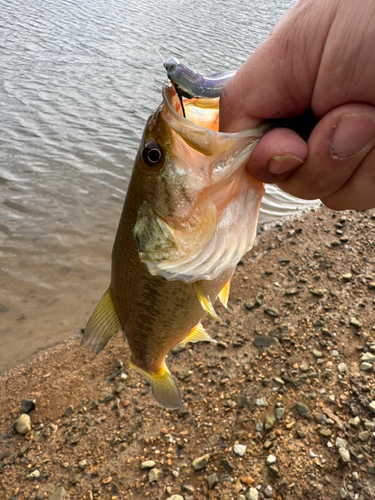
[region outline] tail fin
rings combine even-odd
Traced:
[[[154,399],[162,406],[169,409],[176,409],[180,407],[182,403],[180,392],[171,373],[165,364],[158,373],[153,373],[147,372],[130,362],[130,367],[141,372],[145,375],[151,386]]]
[[[96,307],[87,324],[82,341],[83,345],[84,345],[97,354],[104,348],[110,339],[120,331],[122,327],[113,302],[110,288],[109,287]]]

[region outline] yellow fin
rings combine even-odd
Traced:
[[[210,336],[205,330],[201,323],[198,323],[191,331],[187,337],[181,342],[181,344],[189,342],[196,342],[203,341],[212,342],[216,343],[217,341]]]
[[[203,290],[202,286],[199,281],[197,281],[192,284],[197,297],[201,305],[205,312],[215,319],[217,321],[221,323],[224,323],[218,316],[214,309],[209,296]]]
[[[144,374],[151,386],[154,399],[162,406],[169,409],[176,409],[180,407],[182,403],[180,392],[171,373],[165,364],[160,370],[159,373],[150,373],[138,367],[130,361],[129,364],[130,368],[137,370]]]
[[[113,303],[111,291],[109,287],[96,307],[87,324],[84,333],[82,341],[83,345],[84,345],[97,354],[103,349],[110,339],[120,331],[122,327]]]
[[[232,278],[230,277],[220,292],[218,296],[219,299],[225,308],[227,308],[227,305],[229,296],[231,280]]]

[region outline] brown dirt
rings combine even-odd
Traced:
[[[175,493],[186,499],[246,499],[250,487],[259,487],[259,498],[263,498],[267,484],[273,488],[272,498],[283,499],[375,499],[375,415],[368,406],[375,400],[374,366],[367,371],[360,370],[361,357],[366,352],[375,354],[375,235],[375,213],[333,213],[326,209],[318,209],[260,234],[255,248],[247,254],[234,275],[228,310],[216,307],[226,325],[207,320],[206,328],[220,344],[190,344],[170,355],[168,365],[177,378],[186,405],[178,412],[169,412],[154,403],[145,380],[139,374],[127,371],[128,349],[119,336],[96,358],[75,340],[0,378],[0,500],[48,499],[59,484],[65,487],[71,499],[153,499],[165,500]],[[36,409],[30,412],[32,430],[24,436],[16,433],[12,426],[21,413],[21,400],[36,397]],[[149,471],[140,469],[143,460],[153,460],[160,473],[156,482],[149,483]],[[337,445],[336,438],[346,439],[351,461],[343,464]],[[191,462],[204,454],[211,455],[203,470],[195,471]],[[232,451],[236,442],[247,446],[242,458]],[[206,478],[215,473],[219,482],[210,490]],[[118,359],[124,360],[124,368],[111,380]],[[308,414],[304,417],[296,410],[296,402],[307,406]],[[277,458],[273,467],[265,463],[270,453]],[[275,419],[277,408],[284,408],[284,416]],[[344,362],[348,371],[340,373],[337,366]],[[351,318],[356,318],[362,326],[351,326]],[[260,406],[260,398],[266,398],[268,407]],[[28,477],[36,470],[40,472],[39,478]],[[121,371],[129,376],[120,381]],[[272,428],[262,430],[262,423]]]

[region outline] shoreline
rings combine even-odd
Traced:
[[[178,412],[169,412],[153,403],[146,380],[127,368],[128,348],[119,334],[98,357],[80,346],[80,340],[73,337],[0,374],[0,497],[6,500],[48,499],[60,484],[73,500],[169,499],[174,493],[186,500],[267,498],[268,493],[281,500],[307,498],[326,500],[358,496],[358,500],[375,499],[375,410],[371,405],[375,398],[374,364],[371,356],[375,356],[375,252],[375,211],[334,213],[323,207],[274,223],[259,233],[256,244],[235,271],[227,312],[218,305],[218,312],[227,323],[221,326],[210,319],[205,321],[206,330],[220,342],[214,347],[201,343],[174,348],[167,362],[178,383],[185,403]],[[24,398],[36,398],[36,409],[30,412],[31,430],[24,436],[16,433],[12,426],[21,413],[20,406]],[[194,470],[193,460],[209,455],[201,469]],[[155,462],[149,470],[140,466],[146,459]]]

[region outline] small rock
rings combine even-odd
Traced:
[[[272,486],[268,485],[267,485],[264,491],[264,493],[267,498],[271,498],[273,493],[273,489]]]
[[[273,445],[272,441],[268,440],[264,442],[263,447],[266,450],[268,450],[273,447]]]
[[[23,399],[21,403],[21,409],[23,413],[28,413],[31,411],[35,410],[36,406],[36,400],[35,398],[33,399]]]
[[[279,471],[278,467],[274,464],[273,464],[269,466],[269,470],[272,474],[277,475],[278,475]]]
[[[344,448],[339,448],[339,454],[341,459],[343,463],[349,463],[350,461],[350,454],[348,450]]]
[[[279,341],[276,337],[271,337],[267,335],[262,335],[254,337],[253,344],[257,347],[268,347],[274,345],[278,345]]]
[[[259,494],[257,489],[253,487],[252,487],[248,490],[247,495],[247,500],[258,500],[259,498]]]
[[[351,273],[347,273],[343,275],[342,274],[342,279],[347,282],[351,281],[352,277],[352,274]]]
[[[176,495],[172,495],[172,496],[167,498],[166,500],[184,500],[184,499],[181,495],[175,494]]]
[[[311,294],[318,297],[322,297],[324,294],[324,290],[315,288],[309,290]]]
[[[116,393],[114,394],[120,394],[125,390],[126,386],[122,383],[118,383],[116,387],[114,392]]]
[[[350,325],[356,327],[354,328],[359,328],[363,325],[354,317],[351,317],[349,323]]]
[[[331,356],[334,357],[338,357],[339,355],[339,351],[335,349],[333,349],[331,353]]]
[[[155,467],[156,468],[152,468],[149,472],[148,479],[149,479],[149,483],[152,484],[154,482],[158,481],[163,474],[163,472]]]
[[[299,290],[296,288],[290,288],[285,290],[285,295],[290,296],[298,295],[299,294]]]
[[[301,402],[297,402],[295,406],[296,409],[299,414],[304,417],[307,418],[309,417],[309,407]]]
[[[152,469],[156,465],[154,461],[152,460],[148,460],[141,463],[141,469],[143,470],[148,469]]]
[[[233,450],[235,454],[241,457],[243,457],[246,451],[246,445],[239,444],[235,444],[233,447]]]
[[[62,486],[58,486],[60,487],[57,487],[53,494],[47,499],[49,500],[69,500],[69,498],[70,498],[68,493]]]
[[[280,407],[276,409],[276,417],[279,421],[280,420],[282,419],[285,412],[285,408],[281,407]]]
[[[84,460],[79,461],[78,465],[80,469],[85,469],[88,465],[88,463],[86,459],[82,459]]]
[[[266,461],[267,465],[271,465],[276,463],[276,459],[277,460],[275,455],[272,454],[268,456]]]
[[[29,474],[28,477],[31,479],[38,479],[40,476],[40,472],[39,470],[35,470]]]
[[[375,362],[375,355],[374,355],[369,352],[365,353],[361,356],[361,362],[365,362],[374,364]]]
[[[208,486],[209,489],[213,489],[219,482],[219,479],[216,473],[212,473],[212,474],[206,477],[206,479]]]
[[[346,499],[347,497],[347,492],[344,487],[341,487],[339,492],[341,500],[342,499]]]
[[[375,400],[373,401],[369,404],[369,408],[375,415]]]
[[[269,404],[266,398],[265,397],[261,397],[256,400],[256,405],[259,406],[268,407],[269,405]]]
[[[265,307],[264,310],[265,313],[272,317],[276,317],[275,318],[279,317],[279,313],[277,309],[273,307]]]
[[[321,358],[322,356],[322,352],[321,352],[317,350],[314,350],[312,351],[314,356],[317,358]]]
[[[367,441],[370,437],[370,432],[366,430],[366,431],[361,432],[358,434],[358,438],[363,442]]]
[[[338,367],[337,367],[339,372],[342,373],[343,373],[347,372],[347,368],[346,364],[342,362],[343,363],[339,363]]]
[[[373,363],[363,362],[360,365],[360,370],[363,371],[368,371],[372,370],[373,365],[371,364]]]
[[[192,465],[195,471],[196,470],[197,471],[202,469],[206,466],[210,459],[210,454],[206,454],[193,460]]]
[[[326,415],[323,413],[320,412],[316,414],[315,415],[314,417],[317,422],[323,425],[324,424],[326,423],[327,419]]]
[[[329,429],[324,428],[319,430],[319,434],[323,437],[328,438],[332,435],[332,431]]]
[[[181,488],[185,491],[190,494],[193,494],[195,490],[193,486],[188,484],[183,484]]]
[[[275,417],[271,415],[267,415],[265,419],[264,426],[265,429],[268,430],[272,429],[275,423],[276,419]]]
[[[276,384],[280,386],[284,386],[285,384],[285,382],[279,377],[274,377],[273,380]]]
[[[359,417],[357,415],[356,417],[349,419],[349,421],[348,422],[351,427],[358,428],[359,424],[360,426],[360,422],[361,422]]]
[[[74,410],[74,409],[73,405],[70,405],[67,409],[66,407],[65,414],[66,415],[68,416],[73,414]]]
[[[180,417],[181,417],[185,416],[188,412],[188,404],[185,402],[184,402],[177,411],[177,415]]]
[[[23,414],[15,421],[14,426],[14,428],[17,433],[24,435],[31,430],[31,421],[29,415],[25,414]]]
[[[250,406],[250,399],[245,395],[240,393],[236,395],[237,407],[240,409]]]
[[[336,447],[339,449],[343,448],[346,449],[348,444],[348,443],[345,439],[338,437],[337,436],[335,443]]]

